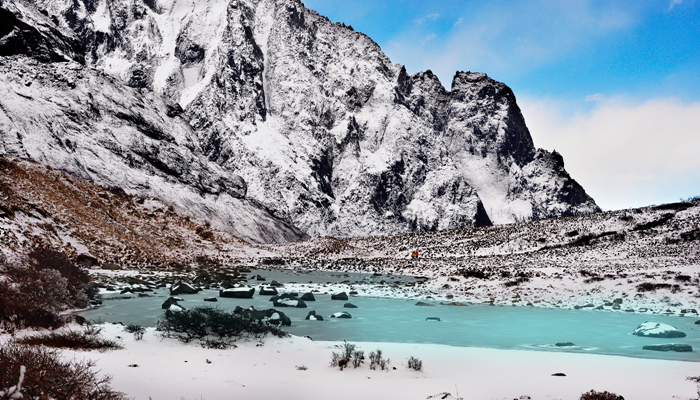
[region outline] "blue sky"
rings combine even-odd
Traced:
[[[567,169],[586,189],[603,209],[617,209],[676,201],[680,198],[700,195],[700,0],[596,1],[534,0],[530,1],[412,0],[304,0],[305,5],[336,22],[343,22],[372,37],[394,62],[405,65],[410,73],[431,69],[448,89],[455,70],[479,71],[507,84],[514,90],[536,145],[549,150],[555,149],[563,154]]]

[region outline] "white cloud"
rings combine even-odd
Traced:
[[[672,10],[676,5],[679,5],[683,3],[683,0],[670,0],[668,11]]]
[[[700,195],[700,102],[686,104],[670,99],[653,99],[640,104],[634,104],[616,99],[609,99],[590,112],[572,116],[562,103],[547,100],[520,98],[519,102],[536,146],[550,150],[555,149],[563,155],[567,170],[604,209],[618,209],[677,201],[679,198]]]
[[[606,100],[604,95],[599,93],[595,93],[595,94],[587,96],[586,95],[585,101],[588,102],[598,102]]]
[[[435,34],[428,34],[422,41],[422,43],[425,44],[437,38],[437,35]]]

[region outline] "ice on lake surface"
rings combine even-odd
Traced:
[[[348,301],[330,300],[331,290],[328,294],[314,293],[317,301],[306,302],[309,308],[277,308],[292,319],[292,326],[284,329],[295,335],[309,336],[316,340],[367,342],[429,343],[460,346],[601,354],[700,362],[700,325],[694,323],[696,318],[585,310],[550,309],[477,304],[466,306],[441,305],[438,301],[419,299],[436,306],[416,306],[418,299],[398,299],[351,296]],[[102,319],[108,322],[154,326],[157,319],[163,316],[162,304],[169,296],[169,290],[160,289],[151,294],[155,297],[137,297],[121,300],[104,300],[104,306],[78,313],[89,319]],[[204,305],[213,305],[232,310],[237,306],[264,309],[272,308],[271,296],[255,295],[253,299],[219,298],[217,290],[204,290],[195,295],[178,295],[185,300],[179,303],[187,309]],[[668,324],[686,333],[687,338],[665,339],[632,336],[631,332],[646,320]],[[691,345],[695,351],[685,353],[642,350],[646,344],[682,343]],[[327,318],[332,314],[341,311],[350,312],[352,319]],[[324,317],[324,321],[304,320],[310,310]],[[218,303],[204,302],[204,297],[218,297]],[[557,347],[555,343],[571,342],[577,346]],[[354,304],[358,308],[343,308],[346,301]],[[440,321],[426,321],[432,317],[437,317]]]

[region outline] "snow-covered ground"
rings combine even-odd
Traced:
[[[196,344],[184,344],[172,339],[161,339],[151,327],[138,342],[119,325],[107,324],[103,334],[111,338],[120,337],[125,349],[105,353],[65,351],[63,357],[96,360],[101,373],[113,375],[113,387],[138,400],[159,399],[303,399],[307,400],[380,399],[418,399],[437,398],[474,400],[493,399],[578,399],[581,394],[590,390],[607,391],[635,400],[688,400],[696,396],[695,387],[686,377],[698,375],[699,363],[628,358],[624,357],[455,347],[440,345],[385,343],[354,343],[366,353],[380,349],[391,362],[389,371],[372,370],[366,365],[341,371],[329,365],[332,352],[337,351],[338,342],[316,342],[303,337],[269,338],[262,341],[239,342],[237,348],[226,350],[205,349]],[[423,371],[415,371],[407,368],[408,357],[415,357],[423,361]],[[560,372],[567,376],[552,376]]]

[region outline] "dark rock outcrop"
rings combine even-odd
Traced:
[[[252,298],[255,292],[255,288],[240,287],[236,288],[224,289],[219,291],[219,296],[226,298]]]
[[[348,300],[348,296],[346,292],[342,292],[340,293],[332,294],[331,296],[331,300],[341,300],[346,301]]]
[[[647,345],[643,346],[643,350],[662,351],[667,352],[669,351],[680,352],[692,352],[693,350],[691,345],[685,344],[660,344],[656,345]]]

